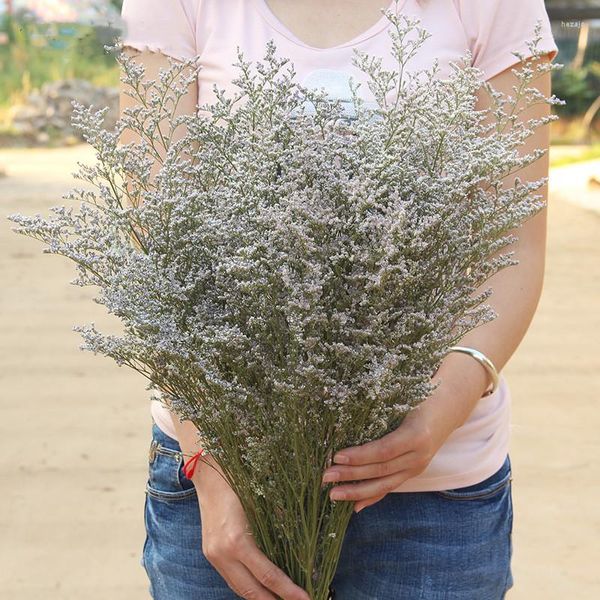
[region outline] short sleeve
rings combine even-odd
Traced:
[[[148,50],[156,52],[160,52],[180,60],[190,59],[196,56],[196,28],[197,0],[123,0],[121,14],[123,31],[121,35],[122,44],[140,50]]]
[[[487,80],[521,61],[511,52],[519,51],[529,58],[532,54],[527,45],[528,41],[533,43],[535,27],[538,19],[541,23],[539,48],[549,54],[550,61],[554,59],[559,52],[552,31],[548,14],[543,0],[455,0],[473,57],[472,65],[483,71],[483,79]]]

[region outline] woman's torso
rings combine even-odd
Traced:
[[[231,65],[237,62],[237,46],[242,51],[245,60],[263,61],[267,41],[273,39],[279,54],[289,57],[294,64],[297,81],[306,86],[325,87],[331,96],[350,102],[349,76],[361,84],[359,92],[367,101],[372,99],[365,76],[352,62],[354,48],[382,58],[384,69],[397,70],[388,33],[390,22],[385,16],[376,17],[377,2],[369,1],[358,16],[343,19],[343,26],[334,32],[328,30],[335,19],[323,14],[311,16],[304,26],[298,22],[299,8],[281,0],[170,0],[178,5],[189,36],[184,46],[180,40],[167,40],[165,48],[175,48],[172,55],[196,52],[202,65],[198,80],[199,105],[215,101],[214,84],[232,96],[237,89],[232,82],[238,71]],[[556,50],[545,12],[541,12],[537,0],[522,0],[526,20],[511,47],[502,36],[510,26],[506,12],[504,24],[493,28],[494,7],[501,7],[501,0],[491,0],[489,7],[483,10],[476,0],[400,0],[386,4],[389,8],[418,21],[430,34],[406,67],[411,72],[431,68],[437,61],[438,77],[450,76],[453,61],[458,64],[468,49],[474,50],[475,64],[490,76],[518,61],[509,50],[524,49],[524,32],[529,31],[534,17],[544,18],[543,44],[556,55]],[[394,491],[433,491],[468,486],[484,480],[500,468],[508,452],[510,413],[510,392],[503,375],[495,393],[480,400],[466,422],[453,433],[421,474],[408,480]],[[177,438],[168,409],[160,401],[152,400],[151,413],[158,426],[168,435]],[[126,40],[140,47],[156,47],[163,32],[140,27]],[[123,15],[137,25],[134,17],[140,0],[125,0]],[[309,22],[321,17],[321,26],[310,31]],[[144,35],[150,38],[151,45],[140,42]],[[294,23],[294,33],[283,21]],[[418,33],[413,29],[408,37],[414,39]]]

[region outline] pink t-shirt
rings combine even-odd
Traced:
[[[366,100],[372,100],[364,75],[352,64],[353,48],[381,56],[385,68],[394,69],[388,30],[389,22],[385,16],[351,40],[326,49],[309,46],[293,34],[270,10],[267,0],[124,0],[122,11],[125,29],[122,42],[140,50],[160,51],[175,58],[191,58],[198,55],[202,67],[198,79],[199,104],[215,101],[213,84],[233,95],[237,88],[230,81],[238,74],[232,64],[237,62],[236,46],[240,47],[246,60],[263,60],[266,42],[273,38],[279,54],[290,58],[294,64],[298,80],[305,86],[325,87],[331,96],[350,101],[348,76],[362,83],[359,91]],[[554,59],[558,52],[543,0],[402,0],[386,3],[381,3],[419,21],[431,35],[406,67],[410,70],[430,68],[437,57],[440,69],[438,77],[448,77],[451,72],[449,61],[458,61],[468,48],[473,52],[473,65],[481,69],[485,81],[520,61],[511,51],[519,51],[530,57],[527,41],[532,40],[536,21],[540,18],[542,25],[540,47]],[[503,374],[495,394],[480,399],[466,422],[453,432],[422,473],[408,480],[394,491],[403,492],[441,490],[467,486],[480,482],[500,468],[508,453],[511,395]],[[152,418],[166,434],[177,439],[170,412],[159,400],[152,400],[151,407]]]

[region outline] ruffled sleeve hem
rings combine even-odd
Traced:
[[[154,53],[159,53],[173,58],[182,62],[188,60],[195,58],[194,56],[183,54],[172,48],[149,44],[145,42],[130,40],[121,42],[123,49],[130,48],[142,52],[146,51]]]

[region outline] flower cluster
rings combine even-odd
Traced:
[[[437,77],[437,66],[411,75],[405,67],[426,37],[422,31],[412,42],[407,34],[417,23],[388,12],[398,71],[386,71],[376,59],[356,51],[355,65],[367,73],[376,108],[366,104],[354,86],[352,119],[347,119],[339,102],[297,83],[293,66],[269,41],[263,61],[252,65],[238,52],[237,94],[231,97],[219,90],[215,102],[193,115],[174,115],[177,103],[202,66],[193,61],[174,61],[150,82],[140,64],[123,53],[118,59],[136,107],[125,109],[114,131],[103,129],[104,111],[76,104],[73,121],[96,151],[96,165],[81,165],[76,176],[92,185],[70,191],[66,196],[77,208],[55,207],[50,217],[11,215],[17,231],[47,243],[45,251],[66,256],[75,262],[79,273],[73,284],[99,287],[98,301],[123,321],[122,335],[104,335],[92,325],[79,327],[86,348],[140,372],[182,418],[192,419],[244,507],[258,545],[315,599],[325,599],[353,506],[330,501],[320,478],[336,450],[376,439],[400,425],[404,416],[433,392],[432,377],[448,349],[469,331],[495,317],[486,300],[493,290],[481,287],[494,273],[516,262],[509,249],[516,228],[543,207],[542,197],[534,193],[546,180],[503,186],[502,179],[540,157],[543,152],[521,156],[518,147],[534,128],[555,118],[517,121],[520,101],[558,103],[526,87],[536,73],[527,67],[520,72],[520,92],[507,99],[481,82],[479,71],[469,65],[469,54],[447,79]],[[476,91],[484,84],[494,102],[484,111],[475,110]],[[119,143],[126,128],[139,134],[139,143]],[[557,65],[538,65],[540,72]],[[185,135],[173,135],[183,125]]]

